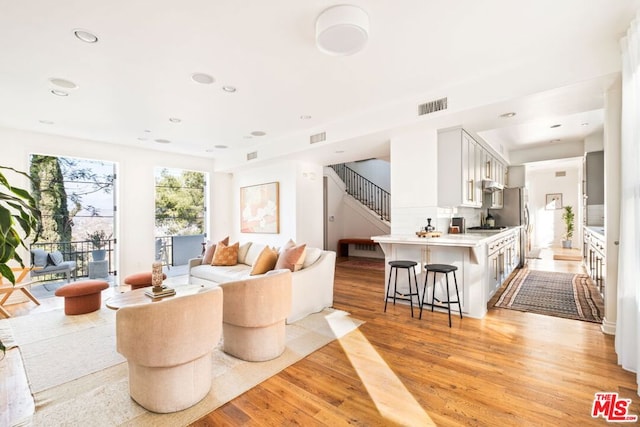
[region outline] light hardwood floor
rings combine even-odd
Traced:
[[[640,414],[634,375],[617,366],[612,337],[604,335],[596,324],[501,309],[490,309],[485,319],[453,318],[453,327],[449,329],[446,314],[424,311],[422,320],[411,318],[408,305],[391,306],[383,313],[383,284],[385,279],[383,271],[340,266],[340,258],[336,267],[334,306],[365,322],[358,330],[326,346],[199,420],[192,426],[251,425],[428,425],[432,423],[439,426],[524,426],[605,425],[604,419],[591,419],[590,413],[595,391],[614,391],[632,400],[631,413]],[[19,372],[22,368],[17,350],[11,350],[1,365],[0,409],[3,415],[18,407],[28,411],[29,392],[26,383],[10,379],[6,370]],[[530,268],[558,271],[581,272],[580,262],[553,261],[551,252],[542,251],[540,260],[531,260]],[[18,315],[48,308],[26,303],[9,307]]]

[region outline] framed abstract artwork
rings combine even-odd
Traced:
[[[242,233],[279,233],[279,182],[267,183],[240,188],[240,208],[241,216],[240,221]]]
[[[551,194],[546,194],[545,207],[546,210],[551,210],[560,209],[563,207],[562,202],[562,194],[560,193],[555,193]]]

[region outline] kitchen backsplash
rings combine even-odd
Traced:
[[[603,203],[602,205],[587,205],[587,209],[586,216],[587,214],[586,223],[587,225],[596,226],[604,226],[604,213],[605,211]]]

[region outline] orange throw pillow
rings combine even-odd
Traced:
[[[206,248],[206,250],[202,260],[201,264],[206,264],[210,265],[212,262],[215,251],[217,245],[216,244],[212,244]],[[228,246],[229,242],[229,237],[227,236],[226,238],[220,241],[221,242]]]
[[[219,242],[216,246],[211,265],[216,266],[232,266],[237,264],[239,244],[239,241],[230,246],[228,246],[222,242]]]
[[[306,252],[306,244],[301,244],[301,245],[289,247],[285,246],[283,250],[279,255],[275,268],[276,269],[288,269],[294,272],[300,270],[302,266]]]
[[[262,251],[253,264],[252,269],[250,275],[254,275],[263,274],[274,269],[278,258],[278,254],[276,250],[266,246]]]

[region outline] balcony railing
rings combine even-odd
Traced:
[[[181,265],[187,264],[188,258],[201,256],[205,234],[201,235],[177,236],[164,236],[156,238],[155,258],[161,261],[166,266]],[[95,247],[90,241],[72,241],[70,242],[39,242],[31,245],[31,249],[39,248],[49,252],[60,251],[65,261],[76,261],[76,277],[89,277],[89,264],[93,259],[91,254]],[[115,239],[102,241],[108,264],[108,275],[116,275],[115,264]],[[56,277],[56,272],[49,275],[38,276],[38,280],[46,281]],[[177,253],[173,254],[175,249]]]
[[[31,245],[31,249],[39,248],[49,252],[60,251],[65,261],[75,261],[76,265],[76,277],[89,277],[88,265],[92,260],[91,253],[94,249],[93,244],[89,241],[72,241],[70,242],[57,242],[53,243],[47,242],[39,242]],[[111,239],[102,241],[104,245],[103,249],[106,253],[105,261],[108,260],[108,271],[110,275],[114,275],[118,273],[114,270],[114,254],[115,240]],[[44,275],[37,278],[40,280],[49,280],[57,274],[53,273],[50,275]]]

